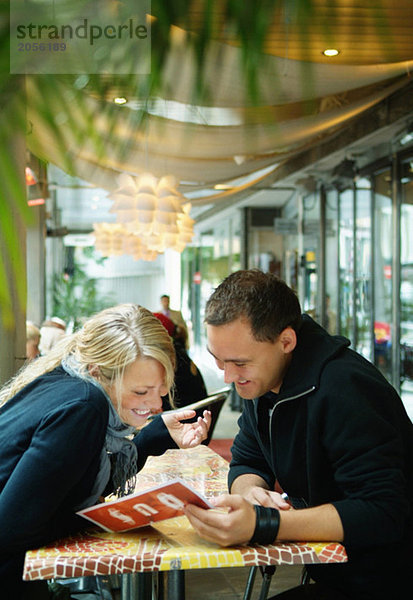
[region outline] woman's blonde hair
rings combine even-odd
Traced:
[[[172,340],[159,320],[147,309],[135,304],[123,304],[104,310],[89,318],[80,330],[62,339],[44,356],[40,357],[20,370],[15,377],[6,384],[0,392],[0,405],[3,404],[37,377],[56,368],[64,358],[73,354],[79,364],[80,372],[88,376],[90,367],[94,368],[109,386],[115,384],[120,391],[124,372],[127,366],[139,358],[153,358],[165,368],[165,384],[171,394],[173,388],[175,364],[175,353]]]

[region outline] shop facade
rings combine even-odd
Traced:
[[[297,291],[303,310],[311,315],[332,333],[343,335],[351,339],[351,347],[373,362],[404,396],[413,393],[413,235],[413,147],[394,153],[359,169],[353,160],[344,160],[328,178],[309,177],[294,188],[281,206],[275,189],[265,193],[265,206],[261,205],[263,194],[254,194],[240,206],[234,206],[196,224],[196,243],[184,251],[181,262],[182,282],[182,306],[192,324],[194,347],[205,347],[203,312],[206,301],[212,291],[227,274],[240,268],[256,267],[279,275]],[[271,194],[275,200],[271,206]]]

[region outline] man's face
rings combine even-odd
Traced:
[[[169,309],[169,298],[167,297],[162,297],[161,300],[161,305],[164,311]]]
[[[214,358],[218,367],[223,370],[225,383],[234,383],[238,393],[242,398],[249,399],[257,398],[270,390],[277,393],[281,387],[282,381],[291,359],[291,353],[295,345],[295,335],[292,329],[287,327],[274,342],[260,342],[253,337],[248,319],[241,318],[227,324],[218,326],[207,325],[208,349]]]

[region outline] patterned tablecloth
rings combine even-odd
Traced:
[[[137,572],[166,571],[177,569],[213,568],[276,564],[300,564],[338,562],[344,562],[348,559],[342,545],[335,543],[277,543],[267,546],[240,546],[223,548],[203,540],[196,534],[186,518],[182,516],[157,523],[152,526],[122,533],[108,533],[95,529],[60,540],[38,549],[27,551],[23,577],[27,580],[76,577],[89,575],[122,574]],[[179,476],[208,498],[227,492],[227,479],[228,463],[205,445],[189,450],[170,450],[160,457],[151,457],[138,477],[136,490],[143,490]]]

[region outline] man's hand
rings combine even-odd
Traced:
[[[211,423],[211,412],[206,410],[203,413],[203,417],[198,417],[197,421],[193,423],[182,423],[181,421],[194,417],[196,413],[194,410],[187,410],[183,409],[182,411],[161,415],[168,430],[170,435],[175,442],[181,449],[185,449],[195,447],[207,438],[208,433]]]
[[[225,510],[204,509],[190,504],[185,507],[185,513],[194,528],[202,538],[208,541],[217,543],[221,546],[227,546],[238,545],[246,543],[251,539],[255,529],[256,514],[252,504],[238,495],[224,495],[210,500],[217,509],[223,509]]]
[[[250,473],[246,473],[236,478],[233,483],[230,490],[232,494],[238,494],[253,504],[257,504],[266,507],[276,508],[280,510],[288,510],[291,508],[290,504],[283,499],[280,493],[270,490],[265,480],[256,474]]]
[[[256,514],[253,505],[240,495],[223,495],[210,501],[217,508],[226,510],[202,509],[193,505],[187,505],[184,510],[187,517],[196,531],[205,539],[223,546],[239,545],[248,543],[254,534],[256,522]],[[279,514],[280,518],[280,524],[276,540],[313,541],[335,541],[342,542],[344,538],[344,532],[340,517],[335,507],[329,503],[315,507],[297,510],[281,510]]]
[[[254,486],[249,489],[246,493],[242,494],[244,498],[253,504],[257,504],[266,507],[276,508],[280,510],[289,510],[292,506],[277,492],[268,490],[258,486]]]

